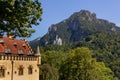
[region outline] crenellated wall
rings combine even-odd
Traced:
[[[3,67],[4,71],[4,76],[2,77],[0,77],[0,80],[39,80],[39,67],[41,60],[39,59],[42,59],[38,56],[31,56],[17,55],[0,55],[0,69],[2,69]],[[19,74],[20,68],[19,70],[20,66],[22,66],[23,70],[23,74],[21,75]],[[28,70],[29,66],[32,66],[32,74],[29,74]],[[1,72],[0,74],[1,76]]]

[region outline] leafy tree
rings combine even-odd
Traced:
[[[41,57],[42,57],[41,73],[41,79],[44,80],[58,80],[59,78],[59,69],[63,61],[64,61],[65,55],[64,53],[59,51],[55,51],[51,50],[52,51],[47,51],[43,53],[42,53]]]
[[[119,64],[120,60],[120,49],[119,51],[120,47],[120,38],[119,34],[113,33],[101,32],[97,32],[99,33],[93,34],[82,40],[78,43],[77,43],[75,47],[87,47],[91,49],[92,51],[93,49],[93,54],[94,52],[93,56],[96,57],[97,61],[103,61],[106,65],[106,66],[110,67],[113,72],[114,72],[114,76],[118,78],[119,80],[120,78],[120,65],[119,67],[120,63]]]
[[[116,59],[116,60],[112,62],[109,64],[110,68],[114,71],[115,77],[115,78],[119,78],[114,80],[120,80],[120,59]]]
[[[37,25],[39,24],[39,20],[41,20],[42,11],[41,4],[38,0],[0,0],[0,35],[4,35],[5,32],[9,34],[11,34],[11,32],[14,36],[23,37],[30,37],[33,32],[35,32],[34,28],[33,30],[32,27],[33,25]]]
[[[46,64],[41,64],[43,65],[39,68],[41,68],[41,72],[39,73],[41,73],[40,80],[58,80],[59,76],[58,69],[54,67],[49,64],[45,63]]]
[[[82,47],[83,48],[78,48],[71,51],[68,57],[64,62],[61,67],[59,71],[60,71],[60,80],[113,80],[113,78],[112,71],[104,65],[105,64],[101,62],[97,62],[93,57],[92,59],[92,53],[88,48]]]

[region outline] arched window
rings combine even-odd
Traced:
[[[28,68],[28,74],[32,74],[33,72],[33,67],[30,65]]]
[[[24,69],[22,65],[20,65],[18,69],[18,75],[23,75],[24,71]]]
[[[0,66],[0,78],[3,77],[5,77],[5,68],[2,66]]]

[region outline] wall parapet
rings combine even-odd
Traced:
[[[25,61],[37,61],[38,57],[34,56],[28,56],[20,55],[22,56],[18,55],[0,55],[0,60],[12,60]]]

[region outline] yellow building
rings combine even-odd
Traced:
[[[21,40],[13,39],[6,37],[0,37],[0,80],[39,80],[39,67],[41,63],[41,60],[39,48],[38,46],[36,53],[33,53],[33,52],[29,45],[25,40]]]

